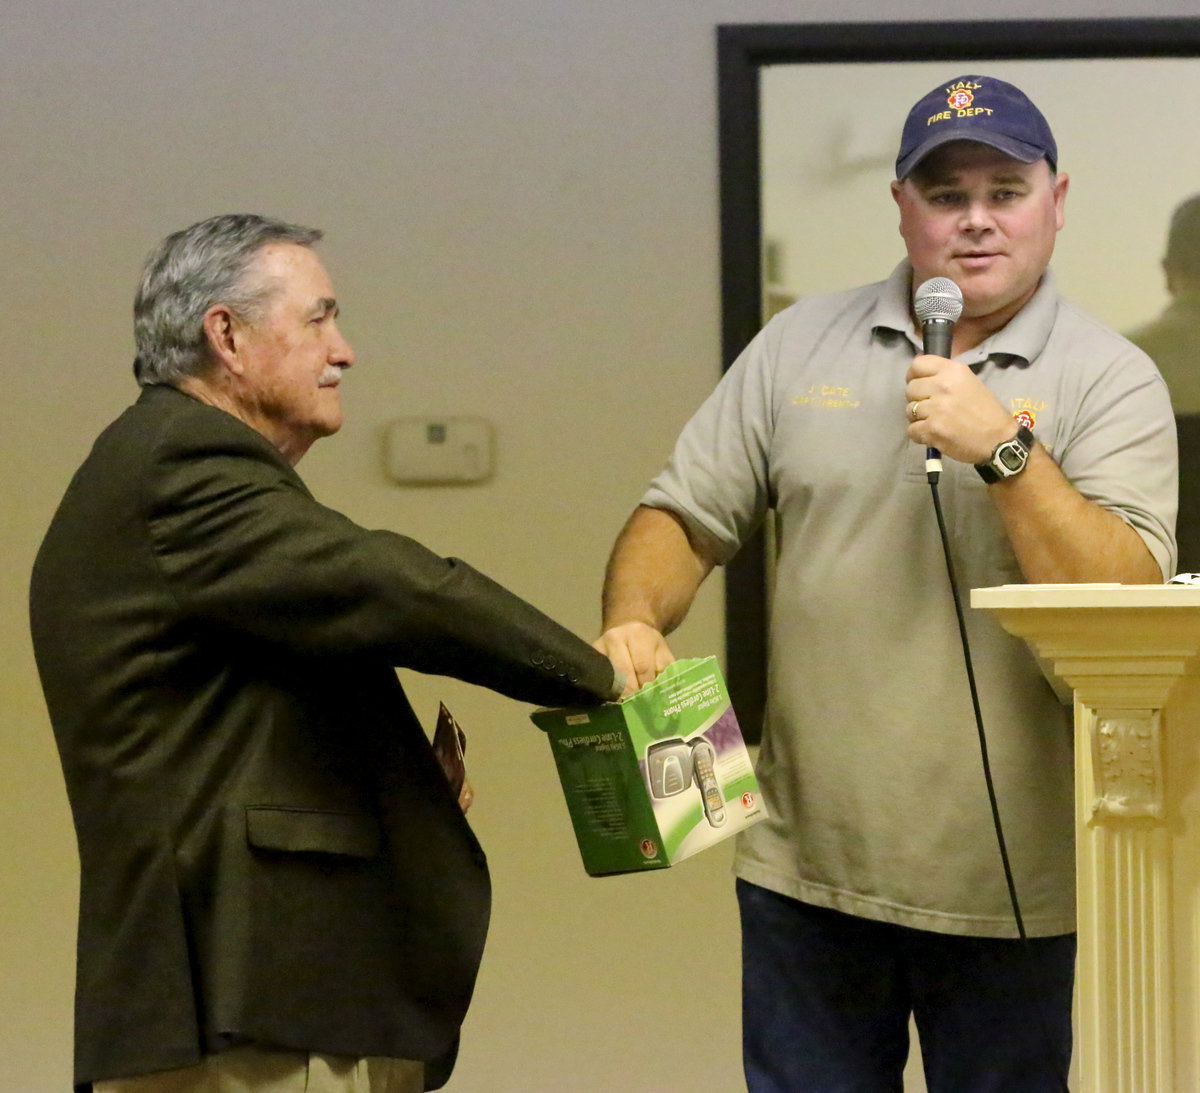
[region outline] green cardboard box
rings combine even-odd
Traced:
[[[536,710],[531,717],[547,733],[586,872],[595,876],[669,867],[766,817],[756,777],[716,658],[681,660],[669,665],[656,680],[622,701],[585,709]]]

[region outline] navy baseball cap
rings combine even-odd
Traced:
[[[987,144],[1020,161],[1030,163],[1046,157],[1053,171],[1057,166],[1057,146],[1046,119],[1024,93],[1009,83],[985,76],[969,75],[951,80],[930,92],[912,107],[904,125],[896,167],[896,179],[904,180],[925,156],[938,147],[951,141],[964,140]]]

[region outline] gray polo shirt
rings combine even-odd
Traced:
[[[757,768],[771,816],[739,837],[735,871],[746,880],[808,902],[871,918],[946,933],[1011,937],[1015,931],[987,799],[962,654],[921,449],[906,438],[905,373],[920,345],[908,314],[911,268],[902,262],[888,281],[835,295],[804,299],[774,317],[736,362],[681,434],[668,466],[653,482],[642,503],[677,511],[725,562],[771,509],[776,553],[770,630],[767,722]],[[1005,405],[1029,424],[1082,495],[1118,513],[1142,535],[1166,575],[1173,569],[1176,469],[1174,425],[1166,389],[1150,360],[1132,345],[1058,298],[1049,272],[1033,298],[1005,328],[962,357]],[[983,613],[966,612],[999,803],[1026,927],[1032,936],[1073,930],[1073,801],[1070,711],[1058,702],[1025,646]],[[961,589],[1020,582],[1020,571],[984,484],[972,467],[946,459],[939,487]]]

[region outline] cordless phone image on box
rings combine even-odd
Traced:
[[[652,797],[659,799],[675,796],[686,791],[694,784],[700,790],[705,818],[712,827],[720,827],[726,822],[724,803],[715,770],[715,748],[701,735],[690,743],[679,737],[657,742],[649,747],[646,754],[647,773]]]
[[[682,793],[691,785],[693,778],[693,767],[692,750],[682,738],[673,738],[652,744],[647,751],[646,763],[652,797],[663,799]]]
[[[701,793],[705,816],[711,826],[716,827],[722,826],[726,819],[723,799],[715,771],[715,750],[703,736],[692,744],[692,757],[695,782]]]

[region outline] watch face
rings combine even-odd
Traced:
[[[975,465],[977,471],[984,481],[990,484],[1009,478],[1021,472],[1026,466],[1030,450],[1035,442],[1033,434],[1026,426],[1020,426],[1014,438],[997,446],[990,460]]]
[[[1027,454],[1023,448],[1015,443],[1009,443],[1000,447],[995,454],[995,460],[1011,473],[1015,473],[1021,470],[1024,466]]]

